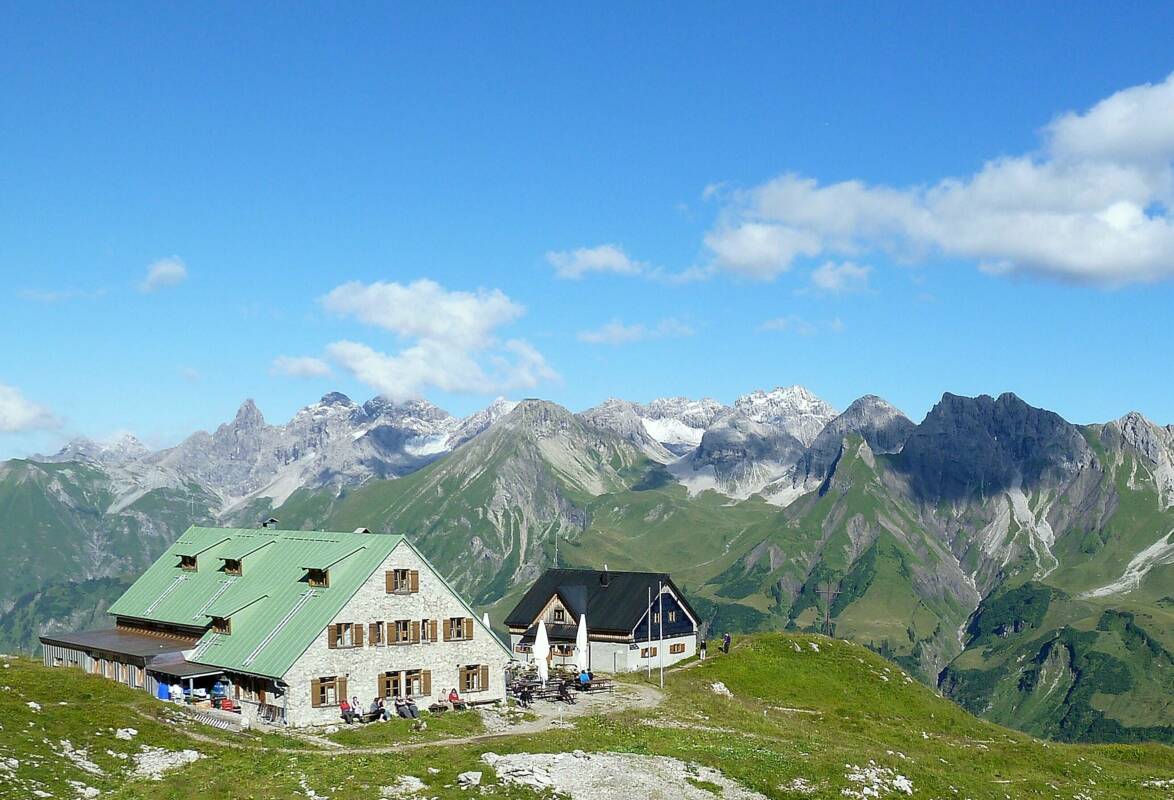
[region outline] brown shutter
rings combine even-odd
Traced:
[[[336,678],[336,684],[338,697],[336,699],[340,701],[345,698],[349,700],[347,693],[347,679],[342,677]]]
[[[420,640],[420,625],[419,621],[412,621],[410,625],[410,641],[417,644]]]
[[[394,571],[386,571],[385,574],[385,591],[389,593],[393,592],[394,588]]]
[[[431,674],[430,670],[421,670],[421,692],[424,697],[431,697]]]
[[[377,635],[377,627],[378,623],[369,623],[368,628],[368,641],[373,645],[381,644],[382,643]]]
[[[450,641],[451,621],[446,619],[443,626],[443,641]]]
[[[488,690],[489,686],[489,667],[486,665],[480,665],[480,686],[481,690]]]
[[[329,625],[327,629],[328,635],[328,647],[332,649],[337,647],[338,635],[338,630],[336,625]]]
[[[471,618],[464,618],[464,638],[470,641],[473,637],[473,632],[474,620]]]
[[[438,624],[437,620],[434,619],[429,621],[429,641],[434,642],[438,641]]]
[[[313,679],[311,682],[311,705],[316,708],[320,707],[321,685],[320,679]]]
[[[354,647],[362,647],[364,643],[364,631],[362,623],[355,623],[352,626]]]
[[[419,591],[419,574],[418,570],[410,570],[410,592],[415,593]]]

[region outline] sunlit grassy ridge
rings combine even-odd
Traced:
[[[324,749],[288,736],[250,734],[239,736],[184,722],[173,709],[142,694],[75,671],[49,670],[28,661],[13,660],[0,679],[8,687],[0,696],[0,760],[17,759],[13,780],[0,783],[0,797],[31,797],[33,787],[57,797],[76,797],[75,780],[120,798],[282,798],[310,796],[307,790],[338,800],[377,797],[401,775],[413,775],[426,783],[425,797],[469,797],[454,785],[457,773],[470,769],[484,771],[487,797],[536,797],[526,789],[501,786],[479,758],[482,753],[608,751],[671,756],[719,769],[728,777],[771,798],[791,797],[797,780],[814,789],[813,797],[841,797],[844,789],[860,788],[848,779],[849,767],[874,761],[911,781],[915,797],[1026,798],[1159,798],[1170,793],[1142,785],[1148,781],[1174,778],[1174,749],[1159,745],[1062,745],[1043,742],[975,718],[861,646],[810,635],[771,634],[737,639],[733,653],[667,675],[665,701],[654,709],[578,719],[573,728],[445,745],[388,725],[337,735],[345,750]],[[120,753],[132,758],[143,745],[200,751],[204,758],[156,781],[133,778]],[[454,715],[424,736],[467,737],[482,730],[476,717]],[[88,774],[60,756],[62,739],[83,750],[104,775]],[[139,731],[129,742],[112,735],[121,726]],[[733,697],[714,692],[717,681],[729,689]],[[27,707],[29,700],[42,704],[38,712]]]

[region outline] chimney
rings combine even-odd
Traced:
[[[608,567],[605,563],[603,570],[600,575],[599,579],[600,585],[606,588],[610,582],[610,577]]]
[[[261,525],[262,528],[275,528],[280,521],[273,517],[270,517],[262,522]]]
[[[360,534],[371,534],[371,529],[364,527],[361,527],[354,529],[353,533]]]

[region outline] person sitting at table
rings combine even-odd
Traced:
[[[579,687],[580,691],[585,691],[590,688],[591,680],[591,676],[587,669],[583,668],[580,672],[578,677]]]
[[[568,681],[560,681],[558,688],[558,699],[569,704],[574,704],[575,700],[569,688],[570,682]]]
[[[461,700],[456,687],[453,687],[448,694],[448,701],[454,710],[461,710],[466,708],[466,704]]]
[[[350,724],[359,718],[359,713],[344,697],[340,702],[339,708],[342,719],[348,724]]]

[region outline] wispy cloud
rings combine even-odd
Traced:
[[[945,177],[927,186],[899,188],[851,180],[826,185],[808,177],[787,173],[750,189],[730,192],[715,225],[704,239],[716,266],[751,278],[771,279],[803,260],[883,251],[910,261],[923,261],[936,254],[971,261],[988,273],[1036,275],[1065,281],[1109,285],[1174,279],[1174,73],[1161,83],[1135,86],[1113,94],[1084,111],[1064,113],[1041,130],[1042,148],[1038,153],[991,159],[969,177]]]
[[[145,277],[138,285],[139,290],[144,293],[153,293],[163,288],[176,285],[183,282],[188,276],[187,268],[183,260],[176,255],[156,261],[148,266]]]
[[[280,355],[275,358],[270,366],[269,373],[276,376],[303,378],[321,378],[330,376],[332,371],[328,363],[320,358],[304,356],[300,357]]]
[[[18,388],[0,383],[0,432],[11,433],[53,429],[60,425],[60,421],[47,407],[31,402]]]
[[[593,247],[585,247],[567,251],[548,251],[545,255],[546,261],[554,268],[556,277],[571,280],[579,280],[592,273],[611,274],[632,277],[640,277],[671,285],[683,284],[708,279],[716,271],[710,266],[694,266],[676,272],[635,259],[628,255],[621,246],[613,244],[603,244]]]
[[[524,315],[526,309],[499,290],[449,291],[434,281],[423,279],[405,285],[393,282],[358,283],[352,282],[340,285],[319,300],[328,311],[355,318],[411,342],[393,354],[384,353],[364,343],[345,340],[327,345],[326,352],[330,359],[385,396],[397,399],[415,398],[428,387],[450,392],[490,394],[530,388],[544,382],[559,381],[559,376],[537,349],[522,339],[499,340],[496,332]]]
[[[27,301],[51,304],[79,300],[94,299],[104,296],[108,291],[104,288],[86,290],[70,288],[53,290],[49,289],[29,288],[18,291],[18,297]]]
[[[760,332],[780,332],[789,333],[804,337],[810,337],[822,332],[838,333],[843,331],[844,325],[841,319],[837,317],[827,321],[810,321],[798,315],[792,314],[770,319],[760,324],[757,329]]]
[[[871,267],[856,264],[850,261],[839,263],[828,261],[815,268],[811,273],[810,282],[811,288],[820,293],[827,294],[843,294],[867,291],[869,287],[869,279],[872,271]]]
[[[654,339],[687,337],[694,334],[694,330],[689,326],[672,317],[661,321],[651,328],[639,323],[626,325],[619,320],[613,320],[596,329],[580,331],[576,338],[581,342],[593,344],[618,345]]]

